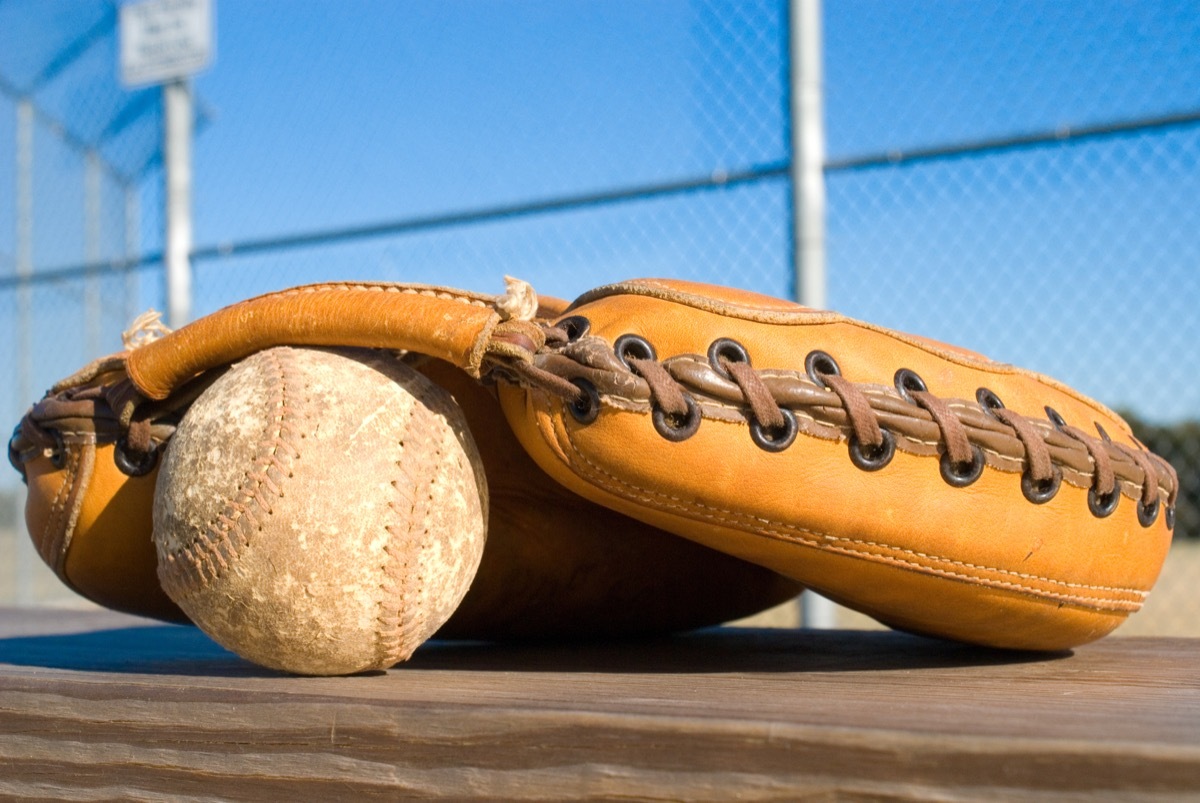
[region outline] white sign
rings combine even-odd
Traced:
[[[120,57],[122,82],[129,86],[163,82],[190,75],[206,67],[211,62],[213,37],[211,0],[144,0],[120,6]]]

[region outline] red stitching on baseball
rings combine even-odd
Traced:
[[[290,350],[283,349],[263,352],[263,359],[271,359],[275,367],[275,379],[269,391],[269,404],[276,408],[277,414],[268,418],[256,455],[234,495],[224,501],[216,516],[205,528],[204,543],[194,542],[185,546],[177,554],[167,554],[162,578],[163,583],[177,593],[185,593],[189,584],[216,581],[250,540],[246,524],[258,529],[258,520],[252,507],[251,501],[269,516],[271,512],[261,488],[271,467],[285,474],[290,469],[283,461],[300,459],[300,451],[289,439],[292,435],[289,417],[289,398]],[[275,431],[271,433],[271,423]]]

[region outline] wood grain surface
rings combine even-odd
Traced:
[[[222,650],[197,631],[104,612],[0,610],[0,797],[21,799],[252,800],[395,799],[401,797],[560,799],[1148,800],[1200,799],[1200,640],[1114,637],[1072,652],[1049,656],[977,649],[887,632],[716,629],[664,640],[570,645],[428,644],[409,663],[384,673],[340,678],[289,677],[257,668]]]

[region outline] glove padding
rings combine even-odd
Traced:
[[[549,474],[589,498],[672,532],[778,571],[833,599],[897,628],[996,647],[1059,650],[1100,638],[1141,607],[1163,564],[1171,539],[1178,480],[1168,463],[1147,451],[1115,413],[1053,380],[934,342],[747,292],[682,282],[646,280],[594,289],[567,309],[549,343],[532,358],[537,369],[569,380],[581,391],[563,400],[549,387],[501,386],[501,402],[518,438]]]
[[[447,638],[491,639],[623,636],[686,630],[750,615],[797,596],[801,586],[773,572],[690,542],[585,500],[547,477],[521,449],[503,418],[495,392],[446,362],[413,353],[407,356],[414,368],[450,390],[466,417],[489,480],[491,498],[487,546],[470,591],[438,635]],[[10,454],[30,483],[27,524],[41,556],[70,588],[105,607],[168,621],[187,622],[187,617],[161,588],[152,533],[151,513],[159,469],[157,458],[191,405],[226,368],[212,367],[156,402],[125,404],[126,424],[116,411],[134,391],[125,369],[132,350],[100,361],[56,386],[24,419],[10,446]],[[543,313],[559,311],[566,303],[552,301]]]
[[[139,508],[153,489],[114,474],[112,460],[135,466],[168,437],[169,419],[212,370],[262,348],[280,344],[351,345],[400,349],[445,360],[472,377],[493,380],[512,431],[545,472],[571,490],[614,511],[780,573],[898,628],[992,646],[1056,651],[1106,635],[1144,602],[1170,544],[1178,482],[1169,464],[1141,447],[1123,421],[1101,405],[1051,380],[947,346],[751,293],[683,282],[645,280],[604,287],[586,294],[553,320],[538,320],[531,291],[518,283],[502,298],[425,287],[351,284],[315,285],[244,301],[71,379],[33,411],[14,444],[31,482],[29,525],[51,565],[112,571],[114,534],[106,530],[113,510]],[[52,423],[87,419],[70,406],[91,393],[114,412],[93,417],[92,434]],[[79,522],[90,532],[106,532],[92,552],[80,551]]]

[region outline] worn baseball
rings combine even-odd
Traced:
[[[488,495],[482,465],[462,414],[450,395],[385,351],[279,347],[257,353],[230,369],[193,402],[166,449],[157,483],[153,513],[160,579],[167,594],[215,641],[257,664],[298,674],[331,675],[383,669],[408,658],[455,610],[475,576],[485,542]]]

